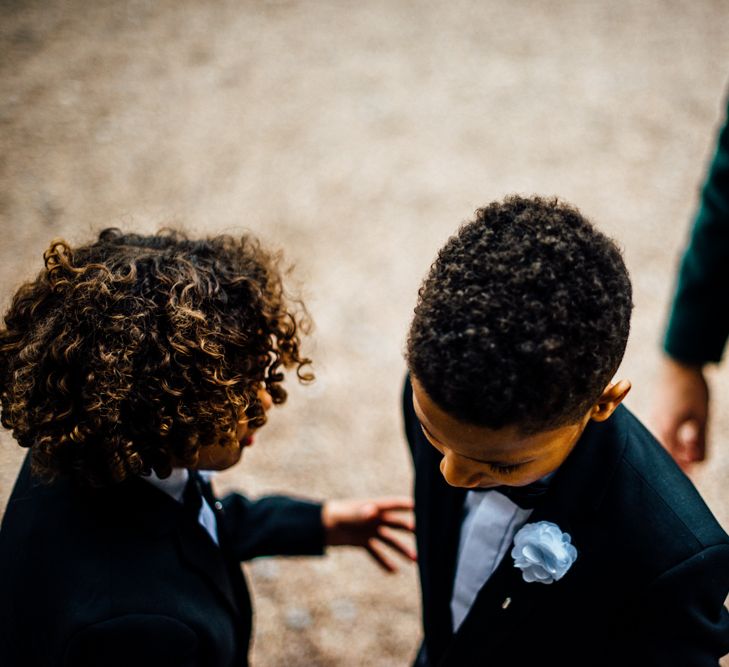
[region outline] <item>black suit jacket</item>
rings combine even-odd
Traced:
[[[62,479],[48,487],[32,480],[27,458],[7,507],[0,532],[0,664],[4,667],[26,666],[225,667],[246,665],[252,618],[251,602],[239,561],[263,555],[322,553],[324,541],[320,505],[283,497],[267,497],[254,502],[234,493],[217,503],[208,486],[204,491],[216,513],[220,548],[196,521],[185,520],[182,505],[141,479],[133,479],[108,489],[87,490]]]
[[[716,667],[719,657],[729,651],[729,615],[722,605],[729,590],[729,540],[692,485],[646,429],[622,406],[604,423],[590,422],[579,442],[550,483],[548,491],[530,517],[530,523],[548,519],[570,534],[579,556],[562,580],[549,585],[524,582],[509,552],[480,591],[466,619],[454,636],[450,608],[465,490],[448,486],[439,471],[440,454],[425,440],[412,407],[412,391],[408,381],[404,394],[405,427],[415,466],[416,529],[422,596],[424,639],[416,664],[424,666],[470,666],[595,665],[655,667]]]

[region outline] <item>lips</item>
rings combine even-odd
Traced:
[[[248,436],[241,441],[241,447],[243,448],[248,447],[252,445],[254,441],[254,437],[251,435],[252,436]]]

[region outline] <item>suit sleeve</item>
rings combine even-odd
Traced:
[[[729,652],[729,613],[723,604],[729,589],[729,545],[723,544],[707,548],[663,574],[651,585],[644,598],[636,600],[629,617],[624,619],[621,640],[617,645],[622,653],[613,664],[639,665],[643,667],[718,667],[720,658]]]
[[[222,499],[223,509],[222,518],[233,553],[240,560],[248,560],[260,556],[283,555],[320,555],[324,552],[325,538],[321,516],[322,504],[283,496],[269,496],[253,501],[239,494],[231,494]]]
[[[201,667],[207,663],[204,656],[198,656],[198,641],[195,632],[187,625],[175,619],[160,615],[130,614],[100,622],[87,627],[76,633],[69,642],[62,664],[66,667],[130,667]]]
[[[717,362],[721,359],[729,331],[729,310],[726,293],[729,282],[729,118],[719,134],[718,145],[703,188],[700,205],[680,267],[671,313],[664,341],[664,348],[671,357],[687,363]]]

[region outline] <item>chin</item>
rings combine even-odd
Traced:
[[[242,457],[242,449],[235,455],[221,468],[222,470],[227,469],[239,463]]]

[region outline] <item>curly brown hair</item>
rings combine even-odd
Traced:
[[[311,362],[300,352],[300,332],[305,332],[310,322],[303,303],[284,292],[279,254],[265,251],[254,237],[219,236],[193,241],[179,231],[167,230],[149,236],[126,234],[114,228],[102,230],[96,242],[74,249],[64,240],[54,240],[44,254],[45,268],[34,281],[23,284],[14,296],[0,332],[0,376],[1,422],[23,447],[30,448],[33,472],[47,482],[65,474],[99,487],[154,470],[161,477],[169,475],[173,464],[193,468],[202,448],[233,439],[242,411],[252,427],[260,427],[266,420],[258,394],[263,385],[278,405],[286,400],[283,368],[295,367],[300,381],[313,379],[303,368]]]
[[[628,338],[632,305],[632,287],[618,246],[585,219],[578,209],[555,198],[511,196],[476,211],[475,220],[462,226],[440,251],[421,288],[407,343],[407,364],[428,395],[448,414],[463,421],[492,428],[515,425],[523,432],[532,433],[577,422],[597,400],[621,362]]]

